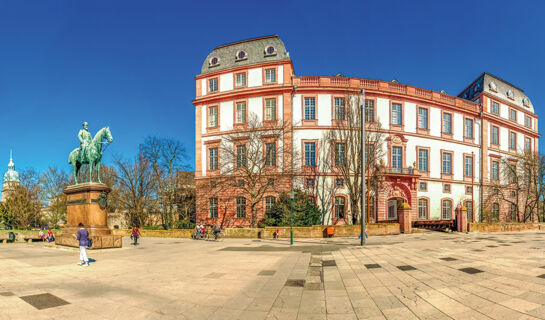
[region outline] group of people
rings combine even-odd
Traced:
[[[202,224],[197,223],[195,227],[194,236],[195,239],[203,239],[204,237],[207,233],[206,228],[207,227]],[[221,231],[221,226],[215,223],[214,224],[211,228],[213,235],[216,240],[218,239],[218,236]]]
[[[44,242],[46,241],[49,242],[53,242],[55,239],[53,233],[51,229],[48,229],[47,236],[44,231],[45,229],[46,228],[41,228],[39,232],[40,239]]]

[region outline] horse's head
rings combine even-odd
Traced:
[[[104,128],[104,137],[109,143],[113,142],[113,138],[110,131],[109,126],[108,126]]]

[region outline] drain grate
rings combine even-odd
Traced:
[[[332,267],[337,266],[335,260],[325,260],[323,261],[322,262],[322,266],[325,267]]]
[[[442,257],[444,258],[439,258],[440,260],[447,261],[454,261],[458,260],[458,259],[450,257]]]
[[[274,275],[276,271],[274,270],[263,270],[259,272],[258,275],[265,276],[270,276]]]
[[[365,267],[368,269],[380,268],[382,267],[378,264],[365,264]]]
[[[39,310],[56,307],[69,304],[68,302],[49,293],[44,293],[46,294],[41,294],[25,296],[21,297],[20,298],[34,307]]]
[[[397,268],[403,271],[417,270],[416,268],[410,265],[404,265],[402,266],[397,266]]]
[[[285,286],[296,287],[304,287],[305,285],[306,280],[302,279],[289,279],[285,281]]]
[[[457,270],[470,274],[474,274],[483,272],[484,271],[475,268],[470,267],[466,268],[462,268]]]

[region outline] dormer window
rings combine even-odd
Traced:
[[[265,56],[269,56],[276,55],[276,48],[274,46],[270,45],[265,48]]]
[[[491,81],[489,84],[490,91],[491,90],[495,92],[497,91],[497,87],[495,83],[496,82]]]
[[[514,95],[513,91],[509,89],[506,93],[507,97],[511,99],[514,99]]]
[[[247,55],[246,51],[242,50],[239,50],[236,55],[236,61],[246,60],[247,59]]]
[[[523,97],[522,102],[525,107],[529,107],[529,99],[525,98],[524,99]]]
[[[209,62],[209,66],[211,67],[219,65],[219,58],[215,56],[211,58],[210,58]]]

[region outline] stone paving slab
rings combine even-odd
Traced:
[[[89,268],[77,267],[78,251],[47,247],[40,243],[18,244],[0,244],[0,319],[295,319],[545,319],[545,233],[531,232],[486,234],[425,232],[417,235],[371,237],[362,249],[356,239],[296,239],[294,246],[290,246],[287,240],[261,240],[227,239],[221,242],[144,238],[138,247],[131,246],[125,238],[124,248],[92,251],[88,254],[93,260]]]

